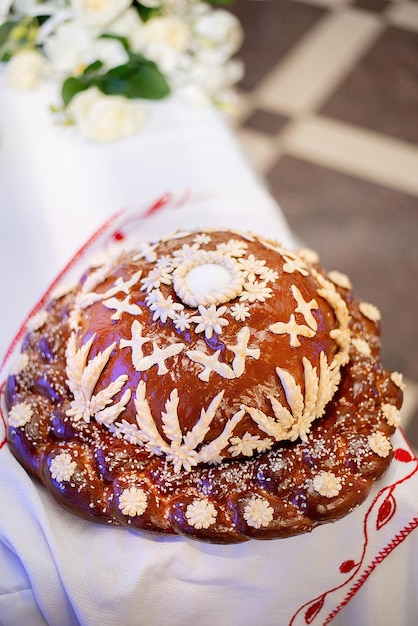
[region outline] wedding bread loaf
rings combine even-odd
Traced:
[[[366,498],[373,482],[381,477],[393,457],[390,437],[398,425],[403,386],[401,374],[384,371],[379,360],[379,311],[372,305],[355,299],[348,277],[338,272],[325,273],[312,250],[286,251],[279,243],[248,233],[208,230],[175,233],[106,259],[102,265],[88,269],[75,287],[56,291],[45,308],[37,312],[29,322],[19,358],[14,362],[6,387],[9,446],[19,461],[64,507],[91,520],[169,534],[178,533],[206,541],[225,543],[292,536],[346,515]]]

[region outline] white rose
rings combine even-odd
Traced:
[[[132,4],[132,0],[71,0],[71,7],[75,14],[86,27],[94,29],[98,29],[104,32],[108,24],[114,20],[120,15]]]
[[[144,35],[148,44],[163,43],[179,53],[187,49],[190,41],[190,31],[187,25],[181,20],[175,17],[166,16],[164,17],[157,17],[150,20],[144,24]]]
[[[23,50],[13,56],[7,66],[6,75],[7,84],[14,89],[23,90],[31,90],[37,88],[44,77],[48,67],[48,63],[41,53],[36,50]]]
[[[221,60],[225,60],[234,54],[241,47],[243,40],[243,30],[239,21],[232,13],[222,9],[220,9],[206,13],[197,18],[194,27],[194,32],[198,37],[203,39],[202,44],[210,48],[216,48],[218,54]]]
[[[162,2],[162,0],[141,0],[141,4],[146,7],[149,8],[156,8],[160,6]]]
[[[137,132],[145,121],[146,113],[143,107],[136,101],[127,99],[121,96],[108,96],[101,93],[97,88],[93,87],[76,95],[69,105],[69,110],[82,134],[96,141],[105,142],[118,140],[129,136]]]
[[[104,69],[108,69],[126,64],[129,60],[129,56],[122,44],[118,41],[113,39],[96,39],[94,42],[88,54],[90,58],[89,62],[99,59],[104,63]]]
[[[175,15],[180,16],[184,15],[190,17],[196,16],[208,11],[213,10],[206,3],[201,0],[164,0],[164,8],[166,12],[169,12]],[[151,2],[154,0],[149,0],[147,1]],[[142,4],[146,4],[143,1]],[[161,1],[159,4],[161,5]]]
[[[205,92],[203,88],[197,85],[192,83],[188,83],[181,86],[176,90],[182,98],[189,104],[194,107],[199,108],[205,107],[210,105],[211,100]]]
[[[233,59],[221,66],[206,65],[199,62],[193,66],[188,74],[192,82],[200,86],[212,97],[217,98],[223,91],[228,89],[242,78],[243,74],[243,65],[241,60]]]
[[[186,24],[176,17],[165,16],[152,19],[145,23],[143,29],[145,40],[143,52],[145,56],[156,63],[161,71],[166,74],[171,74],[176,68],[183,53],[188,47],[191,37],[190,31]]]
[[[14,0],[13,8],[18,14],[25,15],[36,13],[36,8],[40,8],[39,7],[37,0]]]
[[[137,52],[143,49],[145,42],[145,36],[143,30],[144,25],[137,12],[132,6],[108,26],[107,32],[121,36],[126,38],[132,50]]]
[[[79,74],[91,63],[99,59],[103,62],[106,69],[124,64],[128,61],[128,55],[122,44],[118,40],[94,38],[91,32],[79,23],[74,21],[60,24],[54,33],[47,38],[44,44],[45,53],[56,70],[66,74]]]
[[[155,62],[160,70],[163,74],[170,75],[177,67],[179,59],[179,52],[163,42],[154,42],[146,46],[144,52],[145,56],[150,60]]]
[[[92,34],[76,22],[67,22],[59,25],[55,32],[47,38],[44,44],[44,51],[54,68],[63,73],[80,73],[88,63],[88,56],[94,42]]]
[[[0,0],[0,22],[2,22],[7,16],[11,7],[13,0]]]

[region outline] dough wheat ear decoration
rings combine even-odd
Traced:
[[[222,432],[214,441],[204,446],[197,453],[196,448],[202,444],[222,400],[224,392],[220,392],[211,402],[207,410],[202,408],[199,419],[190,431],[183,435],[180,426],[177,412],[179,400],[178,390],[174,388],[165,404],[165,410],[161,414],[163,431],[169,443],[160,435],[157,429],[148,403],[146,399],[146,386],[144,381],[140,381],[136,393],[135,404],[137,412],[136,416],[139,438],[144,441],[147,449],[154,454],[159,455],[164,454],[169,462],[173,462],[175,474],[179,473],[182,468],[189,471],[200,462],[209,462],[217,460],[221,451],[226,445],[233,429],[244,415],[244,411],[238,411],[226,424]]]
[[[384,371],[379,360],[379,313],[374,305],[359,302],[352,293],[350,280],[339,272],[324,273],[313,251],[288,251],[277,242],[246,233],[221,230],[180,231],[140,244],[133,253],[126,250],[85,271],[77,286],[57,290],[47,305],[28,324],[20,357],[14,361],[6,387],[9,446],[19,461],[68,509],[93,521],[125,526],[131,530],[186,534],[205,541],[234,543],[252,538],[281,538],[305,532],[347,514],[366,498],[372,484],[387,469],[393,454],[390,438],[400,422],[403,383],[401,374]]]
[[[87,361],[88,355],[94,340],[94,336],[79,349],[76,349],[76,339],[73,333],[68,341],[66,354],[67,364],[68,385],[74,397],[66,414],[75,421],[84,420],[87,424],[92,416],[99,422],[108,424],[114,421],[126,407],[131,395],[131,391],[127,389],[119,402],[113,403],[114,396],[121,390],[128,378],[127,374],[121,375],[104,389],[94,395],[94,390],[104,368],[108,362],[110,355],[116,346],[115,342],[91,360]]]

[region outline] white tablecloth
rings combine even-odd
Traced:
[[[215,546],[183,539],[131,533],[125,529],[97,526],[62,511],[40,485],[35,484],[13,458],[5,443],[4,415],[0,423],[0,624],[7,626],[67,625],[104,626],[222,626],[270,626],[334,624],[348,626],[412,626],[418,623],[418,508],[418,463],[399,431],[393,439],[395,458],[387,475],[375,486],[366,502],[343,520],[291,539],[263,542],[251,541],[235,546]],[[98,227],[108,223],[59,278],[70,281],[72,272],[78,272],[88,254],[116,245],[121,238],[137,236],[144,238],[186,226],[224,226],[251,230],[274,236],[290,247],[296,243],[280,211],[246,163],[225,121],[212,110],[189,110],[175,100],[155,107],[152,118],[142,134],[119,144],[99,148],[83,140],[71,130],[53,127],[45,105],[51,97],[50,91],[35,95],[13,95],[1,86],[0,118],[4,133],[0,153],[1,227],[1,279],[7,298],[3,301],[1,347],[5,349],[29,312],[57,274]],[[129,210],[113,220],[111,216],[124,207]],[[7,362],[0,379],[6,376]]]
[[[203,192],[220,191],[243,196],[260,191],[261,184],[245,160],[225,119],[211,108],[192,108],[176,98],[150,104],[149,119],[141,133],[126,140],[100,146],[81,137],[74,128],[64,128],[55,124],[48,105],[58,102],[54,85],[47,85],[35,93],[16,93],[6,88],[0,66],[0,281],[11,305],[3,307],[0,334],[0,355],[6,348],[9,340],[33,304],[70,257],[103,222],[119,210],[146,207],[153,200],[172,192],[186,193],[193,189]],[[275,206],[276,226],[287,242],[293,242],[279,209]],[[255,210],[251,217],[255,230],[259,219]],[[217,220],[224,219],[224,213],[215,214]],[[198,214],[195,223],[204,215]]]

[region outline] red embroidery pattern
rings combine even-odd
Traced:
[[[2,448],[7,440],[7,426],[3,411],[2,404],[3,395],[5,383],[4,382],[0,388],[0,433],[1,431],[0,440],[0,451]]]
[[[353,560],[346,560],[340,565],[339,569],[341,573],[348,573],[353,570],[353,569],[359,565],[359,563],[357,563]]]
[[[335,616],[349,601],[357,592],[364,583],[375,568],[379,564],[401,543],[408,537],[410,533],[418,527],[418,515],[412,519],[410,523],[405,526],[373,560],[363,573],[359,580],[357,582],[350,590],[344,599],[329,615],[322,625],[325,626],[331,622]]]
[[[128,213],[124,220],[119,221],[117,229],[111,233],[107,242],[104,242],[104,248],[111,243],[120,242],[124,241],[132,231],[136,231],[140,232],[141,228],[141,224],[149,218],[162,211],[168,211],[175,210],[181,207],[186,203],[190,196],[190,192],[186,191],[178,197],[171,193],[167,193],[161,196],[146,209],[144,213]]]
[[[144,216],[145,218],[150,216],[158,212],[159,211],[163,208],[165,208],[172,199],[172,195],[169,193],[167,193],[156,201],[145,213]]]
[[[324,607],[326,598],[336,591],[345,587],[356,578],[364,562],[369,542],[369,521],[379,502],[375,525],[376,531],[380,530],[394,517],[397,508],[394,493],[397,487],[411,478],[418,470],[418,460],[407,449],[399,448],[394,451],[394,460],[403,463],[414,463],[412,470],[406,475],[391,485],[384,487],[375,497],[365,515],[363,522],[364,543],[361,556],[358,562],[351,559],[345,561],[338,567],[341,574],[350,574],[345,581],[305,604],[293,615],[289,625],[295,624],[296,620],[302,613],[304,624],[311,624],[319,615]],[[382,562],[392,551],[396,547],[405,540],[408,535],[418,526],[418,515],[395,535],[391,540],[372,560],[360,577],[348,591],[342,602],[335,607],[325,620],[318,622],[325,626],[330,623],[335,616],[348,602],[355,594],[378,564]],[[385,495],[382,502],[382,496]]]
[[[9,347],[0,365],[0,375],[1,375],[4,367],[16,346],[22,337],[26,329],[27,324],[30,318],[42,308],[48,299],[51,293],[65,275],[86,252],[117,219],[124,211],[119,211],[100,227],[76,253],[64,267],[37,303],[28,314]]]
[[[311,624],[312,622],[319,613],[324,605],[326,594],[322,596],[312,604],[310,606],[306,611],[305,614],[305,621],[307,624]]]
[[[390,489],[388,494],[379,508],[376,523],[376,530],[380,530],[385,524],[387,524],[394,515],[396,511],[396,501],[393,495],[393,489]]]
[[[394,458],[398,461],[402,462],[407,463],[411,462],[414,458],[410,453],[410,452],[404,449],[400,448],[398,448],[394,453]]]

